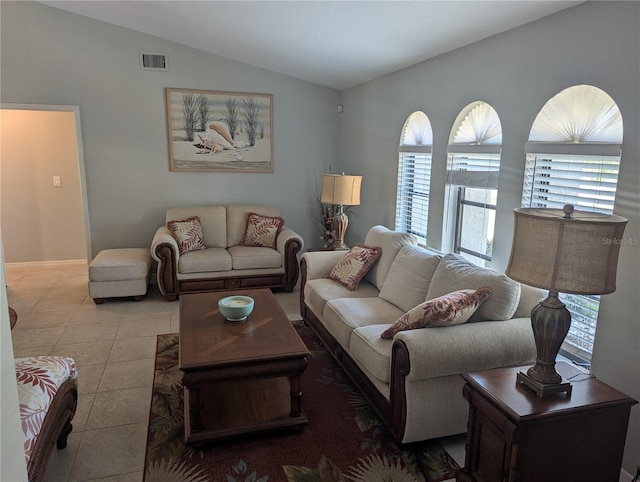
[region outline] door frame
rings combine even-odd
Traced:
[[[0,109],[20,110],[70,112],[74,114],[76,140],[77,145],[79,178],[81,195],[82,212],[85,235],[85,245],[87,260],[88,263],[92,258],[90,225],[86,184],[85,164],[84,159],[79,106],[75,105],[28,104],[0,103]]]

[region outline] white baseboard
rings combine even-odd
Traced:
[[[81,264],[87,266],[88,264],[87,259],[78,259],[74,260],[60,260],[46,261],[24,262],[8,262],[4,264],[8,267],[24,268],[31,267],[52,267],[66,265],[72,265]]]

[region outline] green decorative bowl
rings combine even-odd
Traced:
[[[219,309],[221,313],[227,321],[233,322],[246,320],[249,315],[253,310],[254,306],[254,299],[247,296],[237,296],[231,296],[220,299],[218,303]]]

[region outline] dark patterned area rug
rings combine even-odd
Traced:
[[[311,482],[440,481],[454,478],[458,465],[436,440],[409,445],[402,451],[393,443],[375,413],[345,375],[311,330],[300,322],[292,322],[311,353],[309,365],[302,378],[303,409],[310,423],[300,431],[286,431],[242,437],[195,448],[185,446],[181,373],[178,369],[178,334],[159,335],[145,462],[145,481],[224,482]]]

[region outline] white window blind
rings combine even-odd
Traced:
[[[414,234],[420,244],[426,244],[431,176],[432,143],[433,139],[431,125],[427,116],[422,112],[416,111],[408,117],[403,127],[399,148],[398,174],[397,189],[395,230]]]
[[[398,194],[396,205],[396,230],[413,234],[417,237],[420,244],[426,244],[426,237],[428,221],[429,199],[431,176],[431,153],[419,153],[401,152],[399,156]]]
[[[448,150],[449,154],[449,162],[448,183],[457,186],[477,188],[497,189],[500,165],[500,146],[469,146],[473,147],[473,151],[468,153],[462,153],[459,146],[449,146]]]
[[[623,130],[622,120],[618,107],[608,94],[596,87],[581,85],[565,89],[547,102],[536,118],[525,149],[527,154],[522,201],[523,207],[538,207],[561,208],[566,204],[572,204],[579,210],[610,214],[613,210],[617,186]],[[585,296],[560,293],[560,297],[572,315],[570,330],[563,345],[564,350],[587,361],[591,359],[599,309],[600,295]]]
[[[617,184],[619,164],[619,157],[599,156],[577,156],[538,154],[528,154],[523,190],[522,206],[533,207],[561,208],[566,204],[572,204],[579,210],[602,212],[608,214],[612,213]]]

